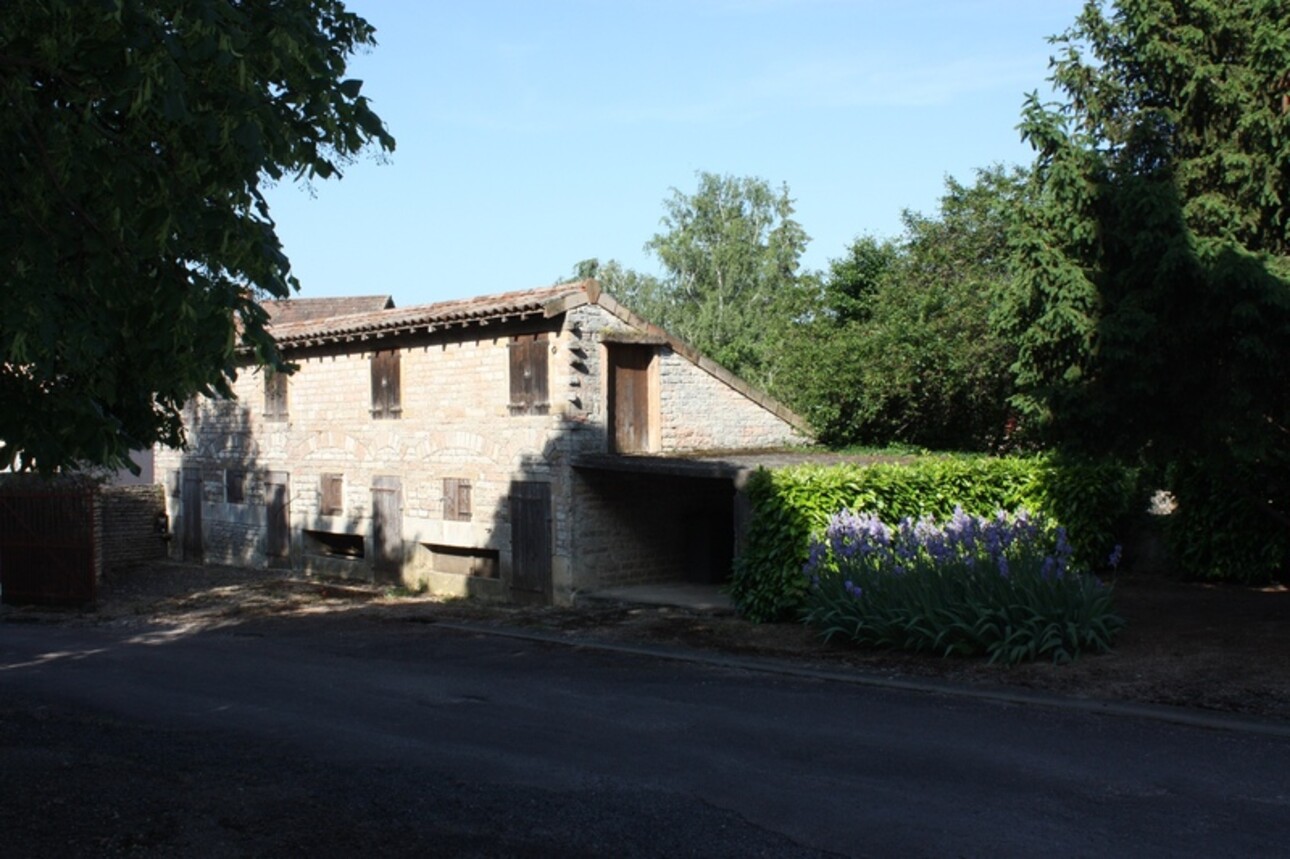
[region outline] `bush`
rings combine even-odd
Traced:
[[[1267,474],[1260,475],[1253,469],[1223,471],[1210,464],[1177,464],[1170,470],[1169,481],[1178,508],[1169,516],[1166,533],[1171,554],[1185,573],[1199,578],[1255,585],[1266,584],[1282,573],[1290,556],[1290,536],[1284,526],[1259,509],[1258,498],[1276,497],[1276,487],[1268,485]]]
[[[1112,589],[1071,565],[1072,549],[1062,528],[1048,528],[1042,519],[999,511],[993,519],[970,516],[959,509],[941,526],[930,517],[904,518],[894,530],[872,514],[838,513],[831,520],[823,538],[812,543],[803,578],[810,582],[803,619],[829,639],[840,635],[862,646],[968,656],[988,655],[991,662],[1015,663],[1044,657],[1066,663],[1085,651],[1106,652],[1124,622],[1111,611]]]
[[[806,561],[812,535],[823,530],[836,510],[851,509],[872,513],[887,521],[928,516],[943,521],[959,506],[972,515],[989,515],[999,509],[1031,509],[1068,526],[1076,562],[1089,567],[1105,559],[1116,543],[1120,523],[1135,506],[1135,484],[1132,471],[1114,463],[1064,460],[1054,457],[926,457],[903,463],[884,463],[869,465],[805,466],[754,473],[746,487],[751,511],[746,543],[735,565],[730,591],[742,615],[759,622],[794,618],[802,607],[807,588],[800,572]]]

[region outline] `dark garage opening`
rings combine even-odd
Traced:
[[[735,513],[736,494],[733,480],[726,476],[707,477],[636,471],[577,468],[577,549],[581,569],[594,571],[595,587],[631,584],[678,582],[703,585],[719,585],[729,580],[735,551],[736,518]]]

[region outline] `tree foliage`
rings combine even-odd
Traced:
[[[612,259],[602,263],[598,258],[590,258],[575,264],[572,275],[576,279],[595,278],[606,291],[634,311],[653,321],[662,316],[663,286],[656,276],[635,271]],[[556,282],[565,282],[568,278],[562,277]]]
[[[283,368],[257,299],[287,296],[295,283],[260,187],[265,180],[328,177],[369,143],[391,150],[395,143],[360,92],[362,82],[344,78],[348,57],[373,43],[373,29],[336,0],[283,0],[274,4],[218,0],[14,1],[0,4],[0,150],[0,385],[0,465],[47,470],[78,463],[121,464],[130,448],[183,442],[179,409],[194,394],[227,395],[241,348],[256,362]]]
[[[741,376],[764,386],[774,377],[774,347],[778,339],[769,327],[790,321],[801,304],[803,283],[799,260],[810,238],[792,216],[794,210],[787,186],[775,189],[763,179],[700,173],[697,191],[689,195],[675,189],[665,202],[664,229],[645,245],[659,260],[665,270],[654,299],[640,308],[642,312]]]
[[[1018,341],[1018,406],[1046,423],[1051,440],[1071,448],[1140,455],[1163,467],[1203,468],[1231,493],[1248,499],[1247,510],[1290,524],[1290,392],[1285,375],[1290,348],[1290,3],[1280,0],[1124,0],[1111,9],[1090,1],[1070,30],[1058,38],[1053,80],[1065,101],[1045,106],[1032,96],[1023,115],[1022,132],[1037,150],[1031,192],[1037,205],[1016,234],[1018,286],[1005,312],[1005,330]]]
[[[938,449],[997,450],[1007,434],[1013,348],[994,328],[994,308],[1009,282],[1008,238],[1024,187],[1022,174],[997,167],[980,171],[972,186],[948,179],[939,210],[933,217],[905,211],[903,236],[895,240],[857,239],[843,258],[833,261],[825,281],[825,310],[795,329],[779,381],[779,392],[810,418],[823,439],[834,444],[885,444],[900,442]]]

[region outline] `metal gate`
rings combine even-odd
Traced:
[[[95,500],[93,490],[70,489],[66,491],[20,492],[7,491],[0,494],[0,597],[6,604],[83,605],[96,599],[96,577]]]

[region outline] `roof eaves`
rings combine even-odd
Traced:
[[[425,333],[458,327],[485,326],[496,323],[504,324],[539,317],[549,318],[567,309],[587,302],[588,282],[578,282],[545,289],[483,297],[476,299],[407,307],[400,309],[292,323],[272,332],[280,346],[300,348],[339,343],[350,343],[414,333]]]

